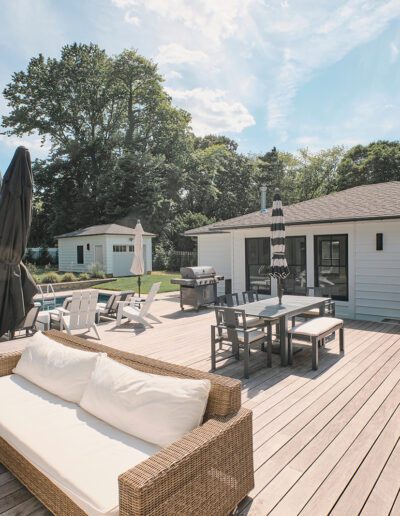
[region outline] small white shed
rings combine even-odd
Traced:
[[[58,269],[63,272],[67,271],[80,273],[89,271],[93,264],[97,264],[107,274],[111,274],[115,277],[133,275],[130,271],[133,259],[134,251],[135,229],[117,224],[106,224],[93,226],[57,236],[58,242]],[[145,232],[143,238],[145,272],[152,271],[152,238],[157,235]]]

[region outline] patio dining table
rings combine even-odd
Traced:
[[[325,305],[327,298],[323,297],[304,296],[284,295],[282,299],[282,304],[279,304],[278,297],[269,298],[258,301],[237,306],[236,309],[244,310],[246,316],[253,317],[258,317],[270,321],[279,319],[279,332],[281,363],[282,366],[286,366],[288,362],[288,320],[307,311],[319,307],[320,315],[324,315]]]

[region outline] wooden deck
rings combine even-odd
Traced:
[[[281,369],[277,356],[272,369],[263,368],[264,354],[254,353],[252,373],[249,380],[244,380],[241,363],[227,364],[219,373],[243,379],[243,406],[253,409],[255,477],[255,488],[240,506],[241,515],[324,515],[329,513],[342,516],[360,514],[375,516],[400,514],[400,325],[346,320],[345,339],[346,355],[339,356],[338,339],[329,342],[320,355],[319,371],[311,371],[311,349],[305,344],[303,351],[295,355],[293,367]],[[175,295],[168,294],[155,303],[154,313],[162,318],[162,324],[144,331],[127,324],[116,330],[113,323],[102,323],[100,330],[103,342],[122,349],[209,371],[210,325],[215,315],[209,310],[180,312]],[[37,501],[0,465],[0,514],[14,515],[47,514]],[[23,346],[26,339],[13,343],[0,343],[0,347]]]

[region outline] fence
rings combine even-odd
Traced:
[[[169,270],[178,270],[182,267],[189,267],[197,265],[197,251],[172,251],[169,258]]]

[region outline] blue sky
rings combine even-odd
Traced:
[[[242,152],[264,152],[275,145],[280,149],[292,151],[305,146],[315,150],[338,144],[351,145],[381,139],[399,139],[400,121],[400,0],[81,0],[1,0],[2,22],[0,34],[0,91],[10,80],[13,72],[26,68],[30,58],[40,52],[47,56],[59,56],[61,46],[73,42],[95,42],[112,55],[126,48],[134,48],[147,57],[156,60],[165,79],[165,85],[175,104],[188,110],[193,116],[192,126],[196,134],[220,133],[238,140]],[[46,147],[41,147],[37,135],[20,138],[0,136],[0,169],[4,172],[17,145],[23,143],[29,147],[33,158],[46,156]],[[0,96],[0,115],[7,112],[6,100]]]

